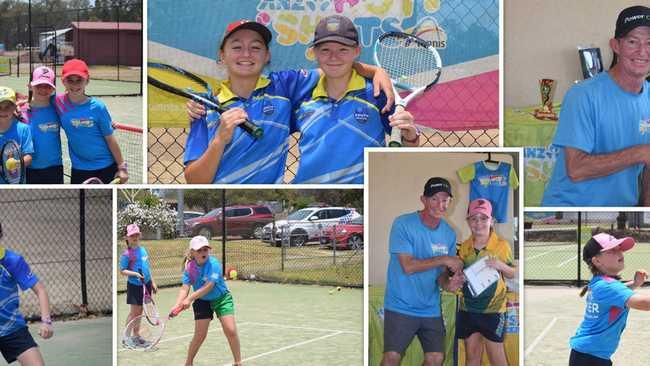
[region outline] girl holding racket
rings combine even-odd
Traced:
[[[127,248],[122,254],[120,258],[120,273],[125,276],[128,276],[127,285],[127,302],[130,306],[130,312],[126,320],[126,324],[143,313],[143,297],[142,282],[144,282],[150,294],[151,293],[157,293],[157,287],[151,273],[148,258],[148,254],[146,248],[140,245],[140,230],[137,224],[133,223],[128,225],[126,235]],[[136,335],[130,340],[134,345],[145,346],[145,341]]]
[[[44,339],[52,338],[53,332],[52,322],[50,317],[49,298],[46,289],[31,270],[24,258],[16,252],[0,247],[0,299],[3,299],[0,308],[0,351],[9,365],[16,360],[23,366],[43,366],[44,362],[37,345],[28,330],[27,325],[22,315],[19,311],[19,288],[23,291],[30,289],[35,293],[38,298],[41,315],[41,323],[39,331],[39,335]],[[3,230],[0,226],[0,238]]]
[[[585,286],[580,294],[582,298],[587,292],[586,307],[583,321],[570,341],[571,352],[569,366],[607,366],[612,365],[611,357],[617,348],[623,331],[625,327],[630,309],[650,311],[650,295],[634,293],[634,290],[642,285],[648,277],[645,270],[636,270],[633,281],[622,282],[620,275],[624,268],[624,252],[630,250],[635,244],[634,238],[628,237],[618,239],[606,233],[601,233],[592,237],[583,248],[583,259],[589,267],[593,275],[592,280]]]
[[[184,262],[183,283],[178,295],[174,309],[178,308],[187,309],[191,304],[194,311],[195,326],[194,335],[189,346],[185,366],[191,366],[193,361],[206,337],[210,323],[213,319],[213,313],[217,315],[224,333],[229,343],[234,360],[234,365],[241,366],[240,344],[235,321],[233,299],[225,283],[220,262],[209,253],[211,248],[207,239],[202,236],[195,236],[190,240],[188,255]],[[192,286],[193,292],[189,293]]]
[[[507,291],[504,278],[514,278],[516,272],[514,267],[512,254],[509,243],[498,237],[492,227],[493,221],[491,203],[486,199],[477,199],[469,203],[467,219],[472,235],[462,243],[458,251],[458,255],[463,262],[466,269],[478,260],[487,256],[487,265],[497,270],[501,275],[498,281],[493,284],[477,296],[473,296],[467,284],[464,284],[456,326],[456,334],[458,338],[464,339],[466,355],[466,365],[471,366],[480,366],[481,362],[484,343],[491,366],[508,366],[506,355],[503,343],[504,337],[506,314]]]
[[[53,103],[52,96],[55,91],[55,74],[49,67],[41,66],[34,70],[29,87],[32,94],[32,99],[21,111],[22,121],[30,127],[34,148],[31,165],[26,170],[26,184],[63,184],[63,169],[60,132],[60,121]]]
[[[7,142],[13,140],[18,144],[23,155],[24,165],[29,166],[32,159],[31,155],[34,151],[32,138],[30,129],[27,125],[20,123],[16,115],[16,95],[13,89],[6,87],[0,87],[0,149]],[[0,184],[6,184],[5,179],[0,176]]]
[[[288,139],[291,128],[290,123],[295,102],[308,97],[319,80],[319,72],[302,70],[271,72],[268,77],[262,76],[262,71],[269,62],[271,56],[268,46],[272,36],[269,29],[257,22],[242,20],[229,24],[220,45],[219,58],[228,71],[228,80],[224,81],[217,97],[218,101],[227,111],[219,115],[212,113],[206,115],[203,106],[193,102],[188,103],[189,114],[193,118],[184,156],[185,176],[188,183],[282,183],[289,146]],[[392,91],[390,81],[386,73],[375,67],[361,64],[354,64],[361,74],[371,77],[375,76],[376,84],[383,89]],[[263,129],[262,139],[256,139],[237,127],[248,119]]]
[[[68,140],[69,154],[72,165],[71,174],[71,184],[80,184],[91,177],[99,177],[104,183],[108,183],[119,177],[122,184],[128,180],[128,170],[117,141],[113,134],[112,119],[104,103],[96,98],[87,96],[85,90],[90,77],[87,65],[84,61],[77,59],[71,59],[64,64],[62,70],[62,81],[65,87],[66,93],[56,97],[55,105],[60,117],[61,125],[65,132]]]

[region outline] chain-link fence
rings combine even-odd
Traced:
[[[95,313],[110,313],[112,309],[112,257],[112,191],[103,189],[87,190],[8,190],[0,190],[0,204],[3,210],[2,221],[3,236],[0,242],[3,246],[22,255],[46,289],[49,297],[52,316],[69,315],[87,311]],[[32,290],[21,293],[21,312],[29,318],[40,316],[38,300]]]
[[[85,60],[89,66],[92,81],[89,85],[89,93],[95,96],[134,95],[142,95],[142,0],[125,0],[120,2],[102,3],[97,2],[94,7],[82,8],[71,8],[68,2],[30,2],[31,10],[26,2],[20,2],[8,7],[0,17],[0,32],[3,36],[0,43],[4,43],[5,52],[0,56],[9,67],[1,73],[29,80],[31,71],[39,66],[49,66],[59,75],[59,70],[65,61],[71,58],[79,58]]]
[[[183,156],[189,128],[173,128],[149,127],[148,132],[148,183],[163,184],[186,183],[183,174]],[[426,129],[421,136],[421,147],[498,147],[499,129],[457,131],[435,131]],[[292,182],[298,168],[299,156],[298,144],[299,134],[293,134],[290,138],[290,147],[285,170],[284,183]]]
[[[220,260],[227,276],[231,269],[236,269],[238,279],[277,282],[359,287],[363,286],[363,220],[356,209],[345,207],[321,204],[299,210],[302,219],[286,219],[290,213],[298,212],[278,202],[271,202],[251,204],[229,201],[225,209],[225,224],[222,219],[223,208],[218,205],[205,208],[205,204],[198,199],[186,199],[181,204],[175,198],[167,200],[168,204],[188,213],[198,210],[206,211],[204,215],[185,220],[172,237],[165,239],[161,233],[145,231],[141,243],[147,250],[154,281],[160,286],[175,286],[180,284],[182,276],[182,266],[190,238],[196,235],[209,237],[212,249],[211,254]],[[126,276],[119,276],[118,291],[126,290]],[[118,258],[126,249],[126,242],[122,238],[118,243]],[[118,195],[118,207],[125,206],[124,198]]]
[[[645,212],[526,212],[525,217],[524,244],[525,274],[524,278],[526,284],[575,284],[579,286],[590,280],[592,276],[589,268],[582,259],[582,252],[584,245],[593,235],[602,232],[606,232],[618,238],[628,236],[635,238],[637,244],[632,251],[626,252],[625,269],[621,274],[623,278],[628,280],[633,278],[635,270],[646,267],[650,260],[650,215]]]

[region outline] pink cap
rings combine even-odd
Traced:
[[[127,236],[139,235],[140,234],[140,230],[137,224],[133,223],[135,224],[129,224],[127,227]]]
[[[54,82],[55,80],[55,73],[49,68],[44,66],[40,66],[33,71],[32,80],[30,84],[31,86],[35,86],[45,84],[55,88]]]
[[[198,250],[202,248],[207,246],[208,248],[212,248],[211,247],[207,238],[203,236],[196,236],[191,239],[189,244],[189,248],[194,250]]]
[[[626,251],[632,248],[635,244],[635,240],[631,237],[626,237],[618,239],[611,235],[606,233],[600,233],[592,237],[602,247],[601,252],[612,249],[619,246],[621,251]]]
[[[483,214],[492,219],[492,206],[488,199],[477,199],[469,203],[467,218],[473,216],[478,213]]]

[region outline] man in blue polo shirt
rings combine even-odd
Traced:
[[[362,184],[364,168],[364,147],[386,147],[385,138],[392,126],[398,126],[402,131],[403,142],[407,146],[419,146],[419,134],[414,124],[412,115],[406,111],[382,114],[381,109],[385,104],[385,97],[382,93],[377,97],[373,97],[373,88],[370,81],[360,76],[353,68],[353,64],[360,54],[359,39],[356,28],[350,19],[340,15],[332,15],[322,19],[317,26],[312,47],[320,68],[324,72],[314,89],[306,99],[300,103],[294,115],[295,120],[291,130],[302,133],[299,141],[300,157],[299,166],[293,183],[339,183]]]
[[[390,258],[387,272],[387,280],[384,304],[384,355],[380,366],[390,366],[399,364],[401,356],[411,342],[414,336],[418,336],[424,352],[424,365],[440,366],[444,359],[444,343],[445,331],[440,302],[440,291],[436,283],[448,290],[455,291],[463,285],[462,271],[463,263],[456,255],[456,234],[443,218],[452,199],[451,186],[445,178],[435,177],[426,181],[423,194],[420,198],[423,205],[423,210],[402,215],[395,219],[392,226],[389,239]],[[450,278],[447,270],[455,273]]]
[[[31,271],[29,265],[25,262],[24,258],[17,253],[0,246],[0,351],[8,364],[17,360],[22,366],[39,366],[44,364],[43,360],[37,345],[28,330],[27,325],[22,315],[19,311],[19,287],[23,292],[31,288],[38,297],[41,311],[41,325],[39,333],[42,338],[47,339],[53,335],[52,324],[49,312],[49,300],[45,288]],[[0,226],[0,238],[3,230]]]
[[[614,38],[608,42],[614,53],[614,64],[608,72],[601,73],[572,87],[565,96],[557,130],[553,143],[561,150],[551,178],[546,188],[541,206],[634,206],[639,205],[650,206],[650,175],[648,167],[650,163],[650,83],[645,80],[650,70],[650,8],[643,6],[634,6],[624,9],[618,16]],[[641,174],[643,185],[638,184]]]

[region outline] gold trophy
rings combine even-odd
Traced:
[[[533,114],[535,118],[543,120],[558,120],[557,114],[553,110],[553,100],[552,96],[554,91],[555,80],[551,79],[541,79],[539,82],[540,88],[540,92],[542,104],[540,108],[535,109]]]

